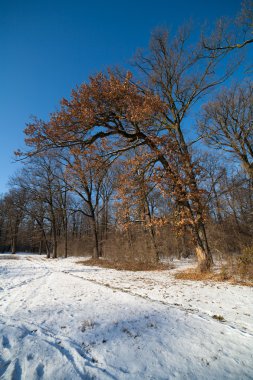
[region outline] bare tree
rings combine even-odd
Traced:
[[[65,181],[70,191],[76,195],[82,201],[77,208],[72,211],[81,213],[89,219],[92,227],[95,245],[93,253],[93,258],[98,259],[101,255],[101,237],[100,231],[101,213],[104,212],[104,216],[108,219],[108,204],[111,193],[107,191],[110,189],[106,185],[106,181],[108,184],[108,165],[98,156],[93,158],[93,157],[86,153],[84,154],[80,151],[76,151],[73,155],[69,155],[66,150],[61,152],[61,158],[66,164],[66,170]],[[105,218],[103,222],[107,222]]]
[[[236,85],[229,89],[224,89],[214,100],[207,103],[203,108],[203,114],[199,122],[200,130],[209,146],[228,152],[236,156],[251,179],[253,179],[253,87],[251,81],[242,85]]]
[[[54,155],[49,153],[47,157],[46,156],[34,157],[29,161],[18,176],[12,179],[12,185],[15,185],[25,190],[28,195],[29,201],[24,211],[37,221],[35,222],[40,226],[47,253],[47,257],[50,258],[50,251],[48,234],[50,230],[52,245],[52,257],[56,259],[58,252],[58,240],[61,230],[61,226],[63,226],[65,242],[65,257],[67,253],[67,191],[65,182],[63,180],[63,174],[62,169],[58,161],[55,160]]]
[[[6,231],[8,237],[9,235],[11,249],[11,253],[15,255],[17,248],[17,242],[19,229],[22,221],[24,217],[24,207],[26,203],[27,197],[26,191],[22,189],[11,189],[7,194],[4,199],[5,213],[5,217],[7,222]]]
[[[240,11],[238,15],[232,20],[219,19],[216,24],[216,29],[208,38],[203,36],[203,45],[208,52],[212,52],[214,51],[222,53],[228,53],[234,50],[241,49],[253,43],[253,39],[252,35],[253,31],[253,0],[244,0]]]

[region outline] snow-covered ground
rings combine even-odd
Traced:
[[[253,288],[230,285],[226,283],[194,282],[176,280],[173,275],[176,270],[159,272],[125,272],[86,266],[76,263],[81,260],[76,258],[50,260],[37,256],[22,255],[18,260],[3,259],[1,254],[0,267],[0,379],[24,379],[72,380],[79,379],[146,380],[191,379],[253,379]],[[224,322],[213,319],[213,315],[223,316]]]

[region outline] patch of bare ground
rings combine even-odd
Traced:
[[[153,263],[131,262],[117,262],[101,259],[89,259],[91,260],[84,261],[80,261],[77,263],[87,266],[97,266],[103,268],[113,269],[121,271],[157,271],[173,269],[173,265],[169,264],[159,263]]]
[[[225,269],[227,268],[222,268],[222,269],[218,271],[201,272],[197,269],[193,268],[192,269],[188,269],[183,271],[181,271],[175,274],[175,278],[180,280],[203,281],[226,282],[227,282],[233,285],[237,285],[248,286],[253,287],[253,281],[250,279],[242,279],[237,276],[239,275],[228,273],[230,272]]]

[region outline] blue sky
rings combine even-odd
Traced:
[[[206,21],[210,23],[222,16],[233,16],[239,11],[241,2],[237,0],[205,0],[200,1],[180,0],[175,1],[167,0],[92,0],[74,0],[70,1],[60,0],[18,0],[0,0],[0,125],[1,135],[0,158],[0,194],[6,192],[8,179],[16,171],[20,164],[14,163],[13,151],[24,146],[23,130],[31,115],[46,118],[50,112],[54,111],[62,97],[68,97],[72,88],[84,81],[91,75],[111,65],[122,65],[127,64],[138,47],[147,47],[151,31],[157,27],[168,27],[174,29],[190,18],[199,23]]]

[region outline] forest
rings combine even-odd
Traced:
[[[252,18],[253,13],[252,2],[247,2],[237,17],[229,22],[218,20],[214,30],[204,29],[197,33],[192,25],[184,25],[175,33],[162,29],[153,31],[148,49],[138,50],[132,62],[131,70],[112,67],[105,72],[96,74],[73,90],[69,99],[63,99],[57,109],[45,121],[35,117],[25,127],[26,151],[16,151],[16,159],[23,162],[23,166],[9,181],[9,191],[0,197],[0,246],[2,252],[36,252],[50,257],[89,256],[97,260],[101,258],[115,262],[157,263],[166,258],[185,258],[196,255],[200,271],[209,271],[215,260],[239,260],[248,266],[253,264],[253,141]]]

